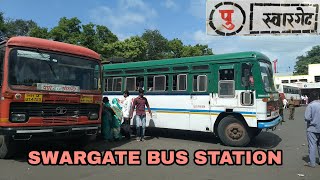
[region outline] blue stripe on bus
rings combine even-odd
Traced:
[[[151,110],[156,111],[166,111],[181,112],[198,112],[211,113],[209,112],[214,113],[221,113],[226,111],[218,110],[205,110],[189,109],[180,109],[164,108],[150,108]],[[256,114],[256,112],[243,112],[233,111],[241,114]]]

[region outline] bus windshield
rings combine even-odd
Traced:
[[[83,58],[64,55],[47,52],[43,52],[26,50],[15,49],[10,52],[9,67],[9,83],[12,87],[31,86],[37,86],[40,84],[50,84],[76,87],[81,90],[98,90],[98,86],[100,70],[98,62],[84,59]]]
[[[275,89],[273,83],[272,71],[271,64],[266,63],[264,62],[260,62],[260,67],[262,79],[263,85],[264,83],[264,88],[266,92],[271,92],[275,91]]]

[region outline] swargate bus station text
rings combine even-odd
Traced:
[[[147,150],[145,161],[141,158],[141,150],[108,150],[103,152],[97,151],[91,151],[87,152],[83,151],[76,151],[72,152],[66,151],[30,151],[29,156],[28,163],[32,165],[40,165],[38,164],[47,165],[140,165],[144,163],[151,166],[160,165],[186,165],[191,161],[198,166],[210,164],[208,165],[282,165],[283,157],[282,150],[278,150],[274,151],[270,150],[265,151],[261,150],[218,150],[198,150],[193,153],[193,160],[189,156],[189,152],[185,150]]]

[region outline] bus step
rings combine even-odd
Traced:
[[[12,137],[14,140],[27,141],[31,139],[32,137],[32,135],[13,135]]]

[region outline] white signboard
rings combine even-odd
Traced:
[[[57,84],[38,83],[37,84],[37,90],[51,91],[68,92],[80,92],[80,87],[78,86],[65,85]]]
[[[319,34],[319,9],[320,1],[318,0],[301,1],[281,0],[273,1],[269,0],[261,1],[244,0],[240,1],[227,1],[207,0],[206,6],[206,30],[208,35],[232,36],[235,35],[266,35],[264,34],[279,35],[306,34]]]

